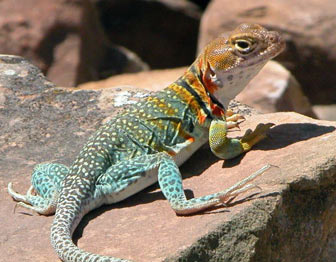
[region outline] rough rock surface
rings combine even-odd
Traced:
[[[2,131],[0,135],[0,149],[3,156],[0,160],[2,171],[9,175],[14,169],[32,162],[40,162],[49,159],[57,161],[65,161],[69,164],[88,137],[101,123],[105,119],[109,118],[112,113],[116,113],[117,109],[125,104],[134,102],[143,97],[148,91],[141,91],[116,88],[109,90],[94,91],[86,90],[72,90],[68,88],[58,88],[44,78],[39,69],[20,57],[0,55],[0,103],[0,125]],[[61,144],[73,144],[68,148],[60,148]],[[133,93],[134,100],[130,99]],[[29,151],[30,158],[26,157]]]
[[[315,105],[313,108],[314,111],[318,118],[321,119],[325,120],[336,121],[336,104],[332,104],[330,105]]]
[[[183,67],[174,69],[153,70],[144,72],[125,74],[114,76],[100,81],[92,82],[88,82],[77,86],[78,89],[89,90],[97,90],[119,86],[136,86],[137,88],[146,89],[153,91],[157,91],[161,90],[169,85],[181,76],[187,69],[187,67]]]
[[[230,136],[242,135],[247,128],[254,128],[259,122],[275,124],[266,139],[245,155],[233,160],[225,162],[214,157],[206,145],[181,167],[187,194],[198,196],[218,191],[231,185],[268,163],[276,166],[254,181],[261,189],[256,189],[234,199],[229,207],[216,209],[194,216],[176,217],[156,185],[119,204],[100,208],[86,216],[75,233],[74,239],[79,246],[89,251],[142,261],[237,261],[334,261],[336,237],[336,205],[334,200],[336,196],[336,123],[316,120],[294,113],[277,113],[251,116],[241,125],[241,132],[231,131]],[[12,180],[17,191],[24,192],[29,187],[30,173],[35,163],[53,160],[69,164],[89,135],[104,119],[123,103],[138,99],[147,93],[111,89],[101,90],[71,90],[58,88],[46,80],[37,68],[18,57],[2,56],[0,66],[0,113],[1,121],[0,154],[0,189],[1,220],[0,249],[1,257],[9,262],[24,261],[59,261],[49,244],[49,230],[53,217],[39,216],[18,208],[13,212],[15,204],[6,192],[7,183]]]
[[[238,24],[245,22],[252,22],[262,24],[268,28],[282,32],[286,38],[287,42],[287,50],[277,58],[290,70],[300,83],[306,94],[313,104],[324,104],[335,103],[336,99],[336,92],[334,91],[336,84],[336,39],[336,1],[332,0],[282,1],[246,0],[231,1],[229,0],[213,0],[208,6],[202,18],[201,22],[199,40],[199,49],[212,39],[222,33],[233,29]]]

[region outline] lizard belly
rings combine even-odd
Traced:
[[[121,191],[115,192],[109,195],[106,200],[106,204],[110,204],[119,202],[133,195],[154,184],[158,181],[158,168],[157,168],[146,171],[144,175],[143,175],[138,179]]]
[[[187,160],[203,145],[208,141],[208,132],[202,132],[202,136],[199,137],[195,139],[195,141],[189,145],[183,148],[174,156],[173,157],[174,160],[177,165],[180,166]]]
[[[193,130],[192,136],[194,139],[194,141],[184,146],[180,144],[181,145],[176,145],[176,148],[177,154],[173,156],[173,158],[175,162],[178,166],[180,166],[187,160],[203,145],[208,142],[209,133],[208,128],[203,127],[199,126],[196,126],[194,132]]]

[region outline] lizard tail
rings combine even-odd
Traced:
[[[76,246],[73,242],[72,238],[72,234],[75,229],[86,212],[81,212],[78,203],[69,204],[69,199],[65,203],[60,202],[57,208],[54,220],[51,229],[51,242],[53,247],[61,260],[65,262],[121,262],[132,262],[128,260],[118,258],[103,256],[84,251]],[[75,200],[72,201],[76,202]]]

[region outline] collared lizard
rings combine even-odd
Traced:
[[[234,98],[259,71],[267,61],[279,54],[285,47],[284,41],[277,32],[269,31],[257,24],[241,24],[227,38],[222,36],[210,42],[185,73],[176,81],[162,91],[158,92],[131,106],[101,127],[87,142],[70,168],[60,164],[50,163],[36,165],[32,175],[32,185],[25,196],[14,191],[10,182],[8,186],[8,193],[22,206],[35,211],[40,214],[47,215],[56,213],[51,229],[51,244],[62,261],[91,262],[119,262],[127,260],[93,254],[80,249],[72,242],[72,234],[82,218],[88,212],[105,204],[112,204],[123,200],[158,181],[160,188],[175,212],[179,215],[192,214],[220,204],[225,204],[228,199],[255,186],[249,183],[270,167],[267,165],[230,188],[213,194],[187,200],[182,185],[182,178],[178,167],[184,162],[201,146],[208,141],[212,152],[221,159],[229,159],[249,150],[255,144],[264,138],[271,124],[259,124],[255,130],[247,133],[240,139],[227,137],[227,129],[236,126],[241,116],[224,111],[230,100]]]

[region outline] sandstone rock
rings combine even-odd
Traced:
[[[14,169],[23,167],[29,163],[45,161],[44,158],[65,161],[70,164],[80,148],[87,139],[89,134],[93,132],[100,124],[128,103],[134,103],[147,94],[144,90],[139,91],[133,88],[131,90],[116,88],[97,91],[85,90],[74,90],[56,87],[44,78],[39,69],[20,57],[0,55],[0,84],[1,88],[0,103],[1,112],[0,119],[1,126],[0,143],[0,151],[3,156],[0,160],[2,170],[1,174],[6,173],[9,178]],[[71,148],[63,148],[59,146],[71,142]],[[44,152],[49,148],[51,154]],[[3,161],[8,161],[5,165]],[[25,154],[29,153],[30,157]]]
[[[302,91],[301,87],[294,77],[290,74],[291,73],[278,63],[273,61],[270,61],[236,98],[237,100],[254,108],[261,112],[266,113],[285,111],[292,111],[316,118],[316,116],[307,98]]]
[[[161,68],[170,68],[188,65],[193,61],[196,53],[197,38],[201,13],[198,7],[194,4],[187,1],[165,0],[154,1],[138,0],[125,0],[121,1],[117,0],[91,0],[96,6],[105,31],[111,42],[125,47],[134,52],[152,68],[156,69]]]
[[[318,1],[320,0],[298,1],[273,1],[253,0],[245,1],[213,0],[208,6],[202,18],[200,29],[199,42],[199,49],[213,38],[222,33],[232,29],[238,24],[245,22],[250,22],[259,23],[270,29],[274,29],[282,32],[287,40],[287,49],[282,55],[278,57],[294,75],[301,85],[305,93],[313,104],[322,104],[335,103],[336,99],[336,92],[333,91],[336,84],[336,37],[336,2],[332,0]]]
[[[174,69],[153,70],[144,72],[125,74],[115,76],[99,81],[93,82],[89,82],[82,84],[77,87],[78,89],[89,90],[96,90],[108,88],[118,86],[131,86],[139,88],[146,89],[153,91],[157,91],[161,90],[169,85],[181,76],[187,69],[187,67],[183,67]]]
[[[319,119],[329,120],[332,121],[336,121],[336,105],[334,104],[330,105],[315,105],[313,108],[314,111]]]
[[[53,81],[57,84],[63,86],[72,86],[80,82],[98,80],[103,78],[107,71],[111,74],[127,72],[136,72],[148,68],[144,63],[134,56],[130,58],[129,51],[110,44],[105,37],[100,26],[94,10],[88,1],[72,0],[59,0],[55,1],[33,0],[20,0],[14,1],[8,0],[0,1],[0,53],[24,56],[32,61]],[[114,63],[110,63],[106,64],[106,59],[113,59]],[[84,7],[84,14],[82,19],[82,13]],[[94,55],[94,59],[90,57]]]
[[[221,261],[334,261],[336,234],[335,225],[336,139],[336,123],[316,120],[294,113],[276,113],[250,116],[241,126],[241,131],[230,131],[230,136],[241,136],[247,128],[253,128],[259,123],[273,122],[275,126],[269,131],[269,137],[262,141],[251,151],[239,158],[223,162],[212,155],[208,147],[204,147],[182,166],[181,171],[184,177],[184,184],[189,197],[207,194],[227,188],[267,163],[276,166],[254,181],[261,188],[243,194],[233,200],[229,206],[213,210],[195,216],[177,217],[156,185],[116,205],[107,206],[94,211],[85,217],[73,237],[80,247],[92,252],[132,259],[138,261]],[[49,231],[53,217],[26,215],[28,211],[19,208],[13,213],[15,204],[6,192],[7,183],[12,180],[17,191],[24,192],[30,185],[30,173],[35,163],[52,160],[69,164],[87,138],[107,116],[119,108],[116,102],[122,95],[129,98],[120,100],[128,102],[145,96],[147,92],[132,92],[122,89],[90,90],[64,89],[56,87],[45,79],[38,69],[21,58],[0,56],[0,120],[1,125],[0,150],[0,206],[0,217],[2,228],[0,236],[0,252],[2,258],[9,262],[24,261],[59,261],[49,242]]]
[[[78,32],[81,12],[80,1],[76,0],[39,1],[33,0],[22,0],[14,1],[6,0],[0,2],[0,32],[1,36],[0,45],[0,53],[4,53],[23,56],[31,60],[42,69],[43,72],[48,74],[49,69],[59,67],[68,72],[64,75],[59,75],[53,79],[59,84],[65,85],[74,84],[73,77],[77,65],[79,60],[78,53],[79,49]],[[68,58],[64,60],[59,58],[59,53],[62,53]],[[58,54],[53,53],[57,49]],[[67,50],[70,45],[72,49]],[[56,58],[57,64],[55,62]]]

